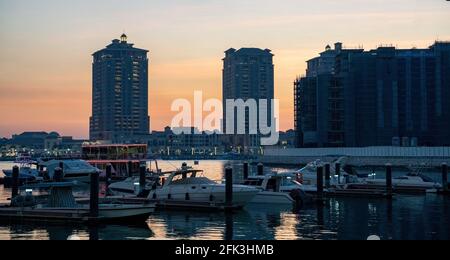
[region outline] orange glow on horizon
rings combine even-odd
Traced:
[[[194,91],[203,91],[203,98],[221,98],[222,80],[222,59],[227,48],[255,47],[271,49],[274,55],[275,73],[275,98],[280,99],[280,130],[293,129],[293,82],[296,77],[305,73],[306,65],[305,61],[316,56],[329,44],[340,41],[346,46],[363,46],[367,49],[372,49],[383,43],[391,43],[399,48],[428,47],[436,40],[450,40],[448,12],[448,2],[438,1],[400,0],[393,3],[389,1],[350,0],[346,1],[326,0],[311,1],[301,0],[269,1],[253,0],[243,1],[149,1],[137,0],[132,3],[112,0],[115,4],[106,4],[101,1],[0,1],[0,33],[7,36],[2,39],[0,51],[0,137],[9,137],[13,134],[25,131],[56,131],[63,135],[71,135],[77,138],[88,138],[91,109],[91,54],[109,44],[111,39],[120,37],[125,28],[129,39],[137,48],[149,49],[149,110],[152,130],[161,130],[170,124],[175,112],[170,111],[171,103],[178,98],[193,99]]]

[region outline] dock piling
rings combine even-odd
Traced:
[[[337,183],[340,184],[340,175],[341,175],[340,173],[341,167],[340,163],[336,163],[335,166],[335,174],[337,177]]]
[[[244,162],[243,167],[243,179],[246,180],[248,179],[249,175],[249,166],[248,162]]]
[[[449,190],[448,183],[448,167],[447,163],[442,163],[442,182],[443,190],[446,194]]]
[[[63,179],[63,169],[59,167],[58,167],[57,168],[56,167],[54,171],[53,180],[56,182],[61,182]]]
[[[141,189],[141,190],[145,187],[146,181],[146,165],[142,163],[141,162],[140,169],[140,175],[139,182]]]
[[[128,177],[130,177],[130,179],[133,175],[132,166],[133,166],[132,161],[129,161],[128,164]]]
[[[323,166],[318,166],[317,169],[317,197],[320,199],[324,198],[323,197],[324,186],[323,183]]]
[[[228,207],[232,206],[233,200],[233,171],[231,167],[227,167],[225,170],[225,184],[226,188],[225,193],[226,191],[225,198],[226,206]]]
[[[111,164],[107,164],[106,167],[106,183],[109,184],[111,180],[112,174],[112,166]]]
[[[18,166],[14,166],[12,170],[12,191],[11,200],[15,198],[19,193],[19,188],[18,190],[19,184],[19,168]]]
[[[90,178],[91,183],[90,184],[90,216],[95,218],[98,217],[99,213],[99,173],[91,173]]]
[[[330,169],[331,171],[331,166],[328,162],[326,165],[325,163],[325,185],[327,189],[330,188],[331,182],[331,176]]]
[[[392,165],[388,163],[387,165],[386,163],[386,190],[388,197],[392,197],[393,190],[392,181]]]
[[[257,166],[257,175],[259,176],[263,176],[264,174],[264,165],[261,163],[260,162]]]

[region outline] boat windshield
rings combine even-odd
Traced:
[[[433,182],[435,181],[430,177],[426,176],[422,174],[419,174],[419,178],[420,176],[424,182],[434,183]]]
[[[67,167],[67,169],[79,170],[80,169],[88,169],[90,170],[95,169],[95,168],[85,161],[69,161],[64,163],[64,167]]]
[[[249,179],[245,180],[243,184],[249,186],[262,186],[262,184],[264,180],[265,179]]]
[[[421,178],[424,182],[433,183],[434,181],[431,177],[423,175],[423,174],[414,173],[410,173],[408,174],[407,175],[407,176],[412,177],[417,177]]]
[[[293,178],[291,177],[285,177],[287,178],[283,178],[281,185],[283,186],[287,186],[294,185],[301,186],[301,184]]]
[[[170,185],[182,185],[201,184],[218,184],[213,181],[205,177],[194,177],[182,178],[182,176],[174,176],[178,178],[175,178],[171,181]]]

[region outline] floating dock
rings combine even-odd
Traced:
[[[433,193],[437,193],[438,189],[431,189],[422,187],[408,186],[399,186],[393,185],[392,189],[394,193],[401,194],[420,194]],[[381,191],[385,189],[385,185],[370,184],[366,184],[362,183],[360,184],[349,184],[349,188],[358,190],[359,189],[379,191]]]
[[[0,219],[12,221],[33,221],[56,222],[73,222],[90,223],[131,220],[141,219],[146,220],[151,213],[153,213],[156,207],[155,203],[147,202],[143,201],[130,203],[130,202],[116,200],[112,201],[101,200],[99,197],[99,173],[91,173],[91,181],[90,198],[83,200],[87,203],[78,203],[73,195],[72,188],[75,184],[68,182],[62,182],[62,171],[59,167],[55,171],[56,178],[54,183],[42,183],[21,187],[27,191],[25,195],[19,195],[18,179],[19,173],[18,167],[13,167],[13,184],[11,198],[11,203],[8,205],[0,205]],[[39,201],[41,198],[32,195],[32,190],[37,188],[50,188],[50,193],[44,201]]]
[[[348,189],[329,189],[329,190],[325,192],[325,196],[328,197],[353,197],[372,198],[391,198],[393,194],[390,194],[387,192],[383,190],[369,189],[352,189],[346,188]]]
[[[196,210],[209,211],[230,211],[239,210],[243,208],[242,206],[230,205],[230,206],[223,203],[198,202],[193,201],[179,200],[166,200],[164,201],[155,201],[158,209],[162,209],[185,210],[192,210],[194,207]]]

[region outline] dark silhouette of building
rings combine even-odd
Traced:
[[[109,140],[115,142],[121,142],[128,139],[132,139],[136,135],[142,135],[149,134],[149,129],[150,119],[148,113],[148,65],[147,50],[134,48],[132,44],[127,42],[127,36],[123,34],[120,40],[116,39],[104,49],[98,51],[93,54],[93,79],[92,116],[90,119],[90,140]]]
[[[450,145],[450,64],[450,42],[438,42],[426,49],[397,49],[393,47],[382,47],[369,51],[361,49],[343,49],[339,42],[335,49],[327,48],[319,57],[308,63],[308,72],[306,76],[296,80],[294,84],[295,106],[296,144],[299,147],[330,147],[343,146],[352,147],[394,145],[399,146],[431,146]],[[320,66],[323,56],[327,61],[325,66]]]
[[[236,100],[241,99],[245,101],[252,99],[258,102],[259,109],[259,100],[266,100],[268,105],[267,110],[267,119],[268,125],[271,125],[273,116],[271,109],[271,102],[274,97],[274,74],[273,55],[269,49],[264,50],[256,48],[242,48],[238,50],[231,48],[225,52],[225,57],[223,60],[223,115],[223,129],[224,133],[229,134],[229,141],[232,146],[247,146],[251,147],[259,146],[260,139],[258,134],[254,135],[249,135],[251,126],[249,118],[250,114],[247,108],[245,112],[245,129],[246,134],[242,135],[238,135],[237,130],[237,124],[238,112],[235,108],[234,115],[234,134],[230,134],[231,130],[231,126],[227,126],[227,117],[226,100]],[[259,125],[260,116],[258,111],[256,121]]]
[[[20,134],[14,134],[11,139],[5,139],[4,145],[9,145],[13,146],[39,150],[48,149],[56,149],[54,148],[63,149],[73,149],[80,148],[84,140],[80,140],[74,139],[70,136],[62,136],[56,132],[51,132],[49,133],[42,131],[38,132],[24,132]]]

